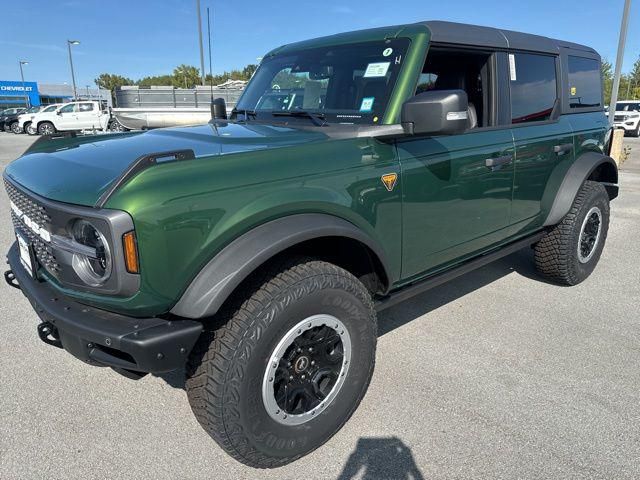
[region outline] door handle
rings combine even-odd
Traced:
[[[502,166],[511,164],[513,159],[511,155],[505,155],[507,156],[502,156],[494,158],[490,158],[485,160],[485,166],[493,171],[501,168]]]
[[[563,155],[572,151],[574,147],[572,143],[566,143],[568,144],[555,145],[553,148],[554,153],[559,156]]]

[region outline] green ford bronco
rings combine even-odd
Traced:
[[[43,342],[63,348],[88,364],[109,367],[131,378],[185,368],[188,399],[200,424],[227,453],[247,465],[268,469],[292,462],[326,442],[346,422],[364,396],[373,372],[377,337],[376,312],[519,249],[532,246],[538,271],[558,284],[577,285],[592,273],[601,255],[609,228],[609,202],[618,195],[616,163],[608,156],[611,132],[604,112],[599,55],[589,47],[516,32],[436,21],[358,31],[282,46],[267,54],[228,119],[223,112],[206,125],[97,136],[42,138],[3,172],[17,239],[8,254],[7,283],[22,290],[41,319],[37,331]]]

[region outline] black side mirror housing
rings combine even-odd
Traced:
[[[406,101],[403,105],[401,115],[402,126],[407,134],[412,135],[428,134],[433,135],[450,135],[463,133],[468,127],[468,98],[466,92],[462,90],[435,90],[419,94]]]
[[[217,98],[211,101],[211,119],[227,119],[226,104],[224,98]]]

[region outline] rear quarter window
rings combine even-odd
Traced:
[[[602,86],[600,62],[595,59],[573,56],[568,56],[569,102],[571,109],[602,107]]]

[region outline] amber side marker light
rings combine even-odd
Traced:
[[[123,243],[125,259],[125,263],[127,272],[137,274],[139,273],[139,264],[137,248],[137,243],[136,239],[135,232],[131,231],[124,234],[123,237]]]

